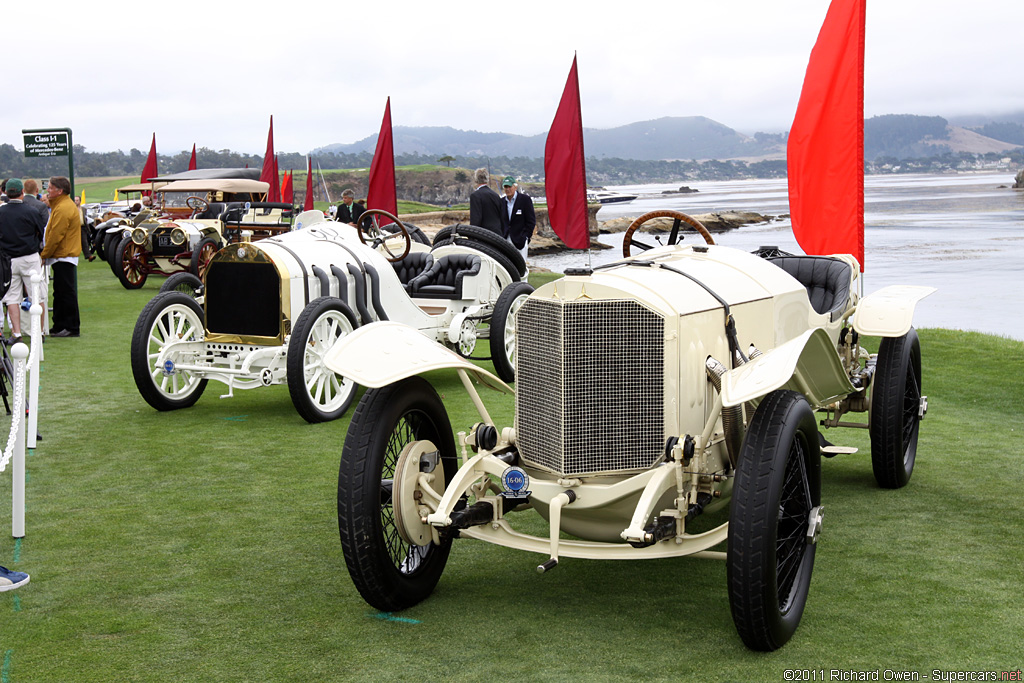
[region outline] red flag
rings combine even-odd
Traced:
[[[152,138],[151,147],[141,175],[140,183],[146,183],[158,176],[157,163],[157,155],[155,141],[155,132]],[[142,194],[149,197],[151,192],[147,191]]]
[[[313,187],[312,171],[311,162],[311,158],[307,156],[307,168],[306,191],[303,208],[304,211],[312,210],[314,208]]]
[[[388,98],[382,123],[369,173],[369,184],[367,198],[367,209],[382,209],[389,212],[393,215],[397,215],[397,198],[394,161],[393,140],[390,107],[390,98]],[[380,224],[384,224],[388,221],[381,221]]]
[[[558,107],[546,140],[544,160],[545,187],[549,219],[553,230],[570,249],[586,249],[590,245],[586,188],[586,180],[580,95],[576,59],[575,54],[572,66]]]
[[[788,139],[787,160],[790,208],[794,235],[807,254],[851,253],[858,259],[862,273],[864,269],[864,147],[863,108],[865,29],[865,0],[833,0],[811,54],[796,115]]]
[[[274,154],[273,169],[273,174],[276,181],[280,176],[278,164],[278,159],[276,153]],[[269,200],[279,202],[283,201],[281,192],[280,190],[280,186],[277,186],[274,190],[273,197]]]
[[[189,163],[188,170],[197,170],[196,147],[194,143]]]
[[[273,133],[273,118],[271,115],[267,146],[260,177],[260,181],[267,182],[269,186],[267,201],[272,202],[280,201],[278,182],[278,175],[274,150]]]
[[[281,201],[289,204],[293,203],[294,194],[293,193],[293,171],[287,171],[284,175],[281,188]]]

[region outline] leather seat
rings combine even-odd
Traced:
[[[221,202],[213,202],[208,204],[208,208],[196,216],[197,219],[218,219],[226,209],[227,205]]]
[[[463,278],[467,275],[474,275],[480,272],[481,260],[479,256],[468,254],[450,254],[441,257],[433,262],[429,269],[411,280],[408,287],[411,297],[462,299]]]
[[[794,277],[806,288],[812,308],[819,314],[830,314],[833,321],[842,313],[848,300],[851,277],[851,267],[848,263],[834,258],[815,256],[782,256],[767,259]]]
[[[392,263],[393,268],[407,292],[410,292],[409,284],[411,280],[427,271],[434,264],[434,259],[432,254],[424,252],[411,252],[402,259]]]

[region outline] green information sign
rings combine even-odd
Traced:
[[[24,149],[25,157],[45,157],[68,156],[70,147],[69,142],[69,133],[65,131],[47,131],[24,134]]]

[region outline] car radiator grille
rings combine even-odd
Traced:
[[[582,300],[570,302],[528,299],[518,312],[516,332],[516,423],[518,447],[524,462],[566,476],[639,470],[653,466],[664,453],[664,319],[635,301]]]

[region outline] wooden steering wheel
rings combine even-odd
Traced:
[[[193,217],[198,214],[208,210],[209,204],[205,199],[195,196],[189,196],[186,200],[186,204],[193,212]]]
[[[655,246],[638,241],[634,242],[632,238],[637,229],[650,220],[655,218],[664,217],[673,218],[674,220],[668,243],[670,245],[676,244],[679,240],[679,230],[682,223],[686,223],[702,236],[709,245],[715,245],[714,240],[705,226],[695,218],[681,212],[670,210],[656,210],[642,215],[634,220],[626,230],[623,240],[623,256],[627,258],[631,256],[630,247],[634,244],[643,251]]]
[[[358,234],[361,242],[375,248],[382,245],[387,255],[387,260],[391,262],[401,261],[411,250],[411,238],[405,226],[397,217],[382,209],[370,209],[362,213],[356,224]],[[404,250],[399,254],[392,250],[387,241],[400,235],[404,240]],[[400,228],[400,232],[390,233],[385,232],[381,227],[393,223]]]

